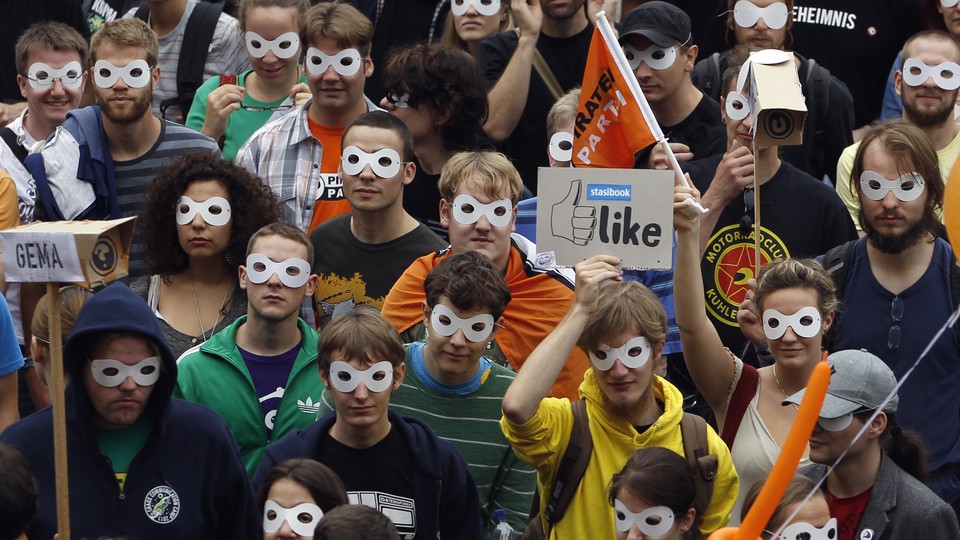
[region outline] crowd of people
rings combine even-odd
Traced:
[[[0,284],[0,540],[51,539],[59,532],[57,483],[67,481],[73,538],[361,539],[656,538],[695,540],[740,523],[762,502],[773,509],[763,539],[960,539],[960,330],[947,324],[960,304],[960,269],[943,224],[945,187],[960,150],[960,4],[952,0],[186,0],[12,0],[1,41],[15,54],[0,59],[0,230],[42,221],[105,220],[136,215],[127,277],[92,291],[68,284],[60,289],[58,311],[40,283]],[[669,270],[626,270],[615,251],[564,268],[536,248],[538,169],[573,167],[585,67],[601,11],[614,25],[625,58],[686,179],[672,190],[672,263]],[[793,60],[806,108],[800,145],[758,146],[749,68],[752,54],[771,48]],[[824,360],[832,370],[828,388],[796,473],[777,502],[757,498],[793,430],[810,376]],[[69,475],[58,474],[50,382],[54,356],[63,356]],[[633,154],[636,170],[673,169],[663,144]]]

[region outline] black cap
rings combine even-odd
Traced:
[[[643,4],[629,12],[623,20],[620,37],[620,41],[631,35],[640,35],[648,39],[658,46],[667,47],[677,44],[688,44],[691,37],[691,24],[689,16],[681,9],[664,1],[654,0]]]

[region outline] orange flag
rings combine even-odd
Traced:
[[[614,61],[598,27],[592,37],[582,84],[582,89],[574,129],[573,163],[577,167],[633,168],[635,154],[656,140],[643,116],[639,106],[633,99],[629,89]]]

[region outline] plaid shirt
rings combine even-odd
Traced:
[[[235,162],[264,180],[278,198],[282,209],[284,221],[305,231],[309,228],[317,200],[317,194],[323,180],[320,165],[322,161],[323,144],[310,133],[308,121],[308,112],[312,99],[301,107],[278,119],[265,125],[253,134],[238,152]],[[366,98],[368,111],[381,110],[372,102]]]

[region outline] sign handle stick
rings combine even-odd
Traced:
[[[597,13],[597,26],[603,37],[606,46],[617,67],[620,77],[626,82],[634,100],[638,105],[644,118],[656,141],[663,149],[680,184],[686,187],[690,187],[673,152],[644,96],[624,54],[611,27],[604,10]],[[704,214],[708,211],[697,201],[689,200],[687,209],[693,217]]]
[[[754,276],[758,276],[761,265],[761,253],[760,248],[761,242],[760,211],[760,196],[759,191],[760,187],[759,180],[759,166],[758,147],[756,137],[756,132],[754,132],[753,142],[754,174],[753,187],[754,191],[753,195],[754,199],[754,244],[755,268]]]
[[[51,356],[50,381],[50,391],[53,413],[56,486],[56,500],[59,540],[70,540],[68,475],[67,470],[67,433],[66,429],[63,356],[59,288],[59,283],[47,283],[50,352]]]

